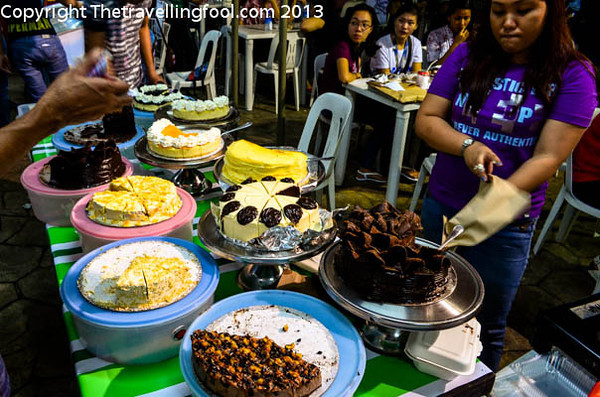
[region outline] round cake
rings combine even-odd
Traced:
[[[358,207],[349,214],[340,226],[341,248],[335,260],[336,269],[344,281],[365,299],[378,302],[408,304],[416,304],[430,302],[443,295],[446,290],[451,264],[444,254],[436,249],[415,245],[415,234],[422,229],[419,217],[411,211],[400,211],[387,202],[375,207],[368,211]]]
[[[148,147],[151,152],[159,157],[181,160],[202,158],[219,151],[224,145],[219,128],[211,128],[207,130],[199,129],[192,129],[183,131],[176,126],[170,121],[166,119],[160,119],[153,123],[147,133],[147,137]]]
[[[160,107],[167,105],[176,100],[185,98],[180,92],[172,93],[170,92],[167,85],[163,84],[158,84],[154,85],[147,85],[137,88],[138,93],[133,97],[133,106],[137,109],[144,111],[154,112]]]
[[[92,144],[93,145],[112,140],[118,144],[128,141],[134,137],[137,133],[132,106],[126,106],[119,112],[107,114],[103,117],[102,122],[80,125],[64,133],[64,139],[68,142],[80,145]]]
[[[179,119],[193,121],[204,121],[220,119],[226,117],[229,113],[229,99],[225,96],[220,96],[210,100],[195,100],[181,99],[173,101],[172,106],[173,116]]]
[[[309,229],[318,231],[322,229],[318,203],[309,197],[300,197],[300,189],[291,178],[284,178],[278,181],[273,177],[266,177],[260,181],[248,180],[239,185],[231,186],[220,199],[218,205],[213,207],[213,214],[222,233],[229,238],[245,242],[249,241],[260,236],[271,227],[279,226],[284,227],[291,226],[303,233]]]
[[[89,143],[85,148],[68,151],[59,151],[58,155],[46,164],[44,166],[40,172],[39,177],[42,182],[48,186],[59,189],[72,190],[85,189],[101,185],[107,183],[116,178],[122,176],[126,168],[121,156],[120,152],[114,141],[110,140],[109,141],[100,143],[92,149]]]
[[[265,148],[245,140],[238,140],[229,145],[224,157],[223,176],[228,180],[236,184],[240,183],[248,178],[259,180],[266,176],[272,176],[276,178],[282,178],[289,177],[293,179],[302,186],[308,174],[307,165],[308,156],[304,153],[296,151],[272,149]]]
[[[116,178],[110,184],[108,190],[95,193],[86,208],[89,218],[94,221],[108,226],[127,227],[143,226],[157,223],[173,217],[178,212],[182,205],[182,201],[178,195],[175,185],[171,182],[157,177],[135,176]]]
[[[82,271],[78,280],[78,287],[83,297],[91,303],[102,308],[118,311],[137,311],[154,309],[165,306],[180,300],[195,288],[201,278],[201,266],[197,257],[187,249],[169,242],[159,241],[141,241],[118,246],[100,254],[90,261]]]

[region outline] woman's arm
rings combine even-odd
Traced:
[[[357,79],[361,78],[360,73],[351,73],[349,69],[349,64],[347,58],[338,58],[336,61],[338,76],[339,81],[343,84],[349,83]]]
[[[148,79],[151,84],[156,84],[159,82],[163,82],[163,80],[156,72],[152,50],[151,38],[150,33],[148,17],[146,16],[139,31],[140,43],[140,48],[142,59],[146,67],[146,72]]]
[[[519,167],[507,180],[524,191],[532,191],[550,178],[571,153],[581,138],[585,129],[581,127],[550,119],[545,122],[538,142],[536,145],[533,156]]]
[[[451,101],[435,94],[428,94],[422,104],[417,114],[416,121],[416,134],[430,146],[435,149],[456,156],[463,156],[465,162],[468,168],[483,180],[487,180],[487,175],[492,174],[494,165],[501,166],[501,160],[491,149],[484,144],[477,141],[463,151],[462,148],[463,143],[469,136],[459,132],[453,128],[445,119],[451,107]],[[474,167],[479,164],[484,164],[485,171],[480,171],[474,170]]]

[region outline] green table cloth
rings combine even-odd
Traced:
[[[82,396],[186,396],[192,393],[185,383],[179,367],[179,360],[177,356],[162,362],[146,365],[126,366],[109,362],[96,357],[85,349],[77,333],[71,314],[63,305],[65,322],[76,372]],[[410,361],[399,358],[380,355],[367,349],[367,362],[365,374],[355,396],[391,397],[396,396],[420,396],[439,395],[444,393],[461,395],[474,385],[486,383],[491,385],[493,374],[484,364],[478,361],[474,375],[459,377],[451,381],[444,381],[416,370]],[[72,227],[60,227],[46,225],[59,286],[72,264],[82,255],[81,244],[76,230]],[[215,302],[243,291],[236,285],[236,275],[241,265],[214,256],[219,265],[220,271],[220,281],[215,294]],[[46,138],[32,149],[31,154],[34,161],[56,154],[50,138]],[[193,223],[195,244],[202,245],[196,235],[197,221],[210,208],[210,200],[199,199],[196,216]],[[207,175],[211,179],[210,169],[206,169]]]

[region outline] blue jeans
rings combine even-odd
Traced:
[[[35,103],[37,102],[45,92],[48,84],[55,80],[59,75],[68,69],[66,54],[57,35],[37,35],[17,39],[9,43],[9,56],[13,65],[20,73],[25,83],[27,93]]]
[[[482,326],[481,339],[484,348],[480,358],[493,372],[497,370],[502,353],[507,318],[522,277],[528,262],[531,243],[536,223],[537,219],[518,220],[512,223],[488,239],[473,247],[459,247],[456,252],[466,259],[479,273],[484,283],[485,291],[483,305],[477,317]],[[421,219],[426,239],[438,243],[442,240],[443,214],[449,219],[459,211],[445,205],[428,195],[424,201]]]

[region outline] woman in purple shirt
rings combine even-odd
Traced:
[[[485,182],[492,173],[531,193],[531,208],[507,227],[477,246],[460,248],[458,252],[478,270],[485,284],[485,298],[478,318],[482,325],[481,338],[485,348],[480,359],[493,370],[497,369],[501,357],[507,317],[527,263],[534,226],[543,206],[548,180],[572,151],[589,122],[596,104],[596,90],[592,66],[585,57],[574,49],[567,25],[564,0],[493,0],[488,3],[489,22],[484,23],[471,43],[460,45],[446,61],[438,73],[418,113],[416,122],[417,134],[439,152],[431,177],[422,215],[426,239],[437,241],[441,240],[442,216],[452,217],[477,193],[480,182]]]

